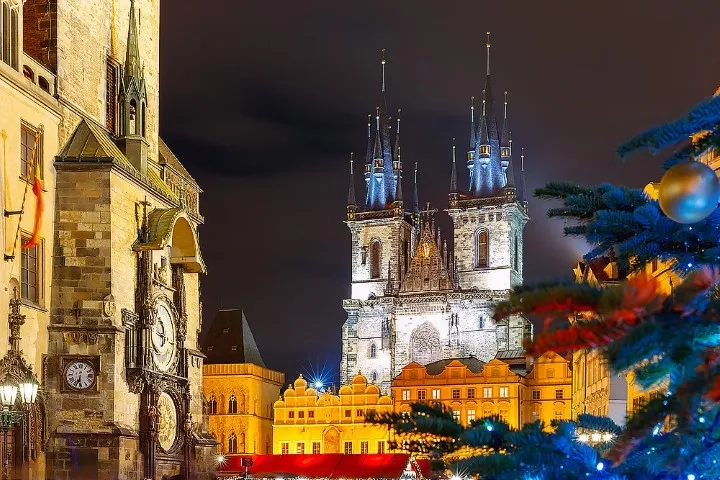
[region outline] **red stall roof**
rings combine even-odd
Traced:
[[[242,463],[242,458],[252,458],[253,466],[249,468],[248,472],[257,478],[260,475],[280,478],[285,476],[311,478],[333,478],[356,479],[362,478],[397,479],[409,468],[415,470],[420,469],[418,478],[431,478],[430,465],[429,461],[423,460],[412,461],[409,454],[290,454],[286,455],[227,455],[224,462],[218,466],[218,475],[223,476],[232,476],[246,473]]]

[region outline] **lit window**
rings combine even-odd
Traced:
[[[229,333],[229,328],[224,328],[223,331],[223,333]]]
[[[38,305],[40,301],[39,289],[41,272],[41,254],[44,244],[41,240],[37,244],[29,248],[22,249],[21,258],[21,299]],[[24,244],[29,240],[30,236],[21,235],[21,242]]]
[[[452,412],[453,418],[455,421],[460,422],[460,411],[458,410],[453,410]]]
[[[540,398],[540,391],[538,390],[533,390],[532,393],[532,400],[539,400]]]
[[[368,454],[369,452],[369,442],[367,441],[362,441],[360,445],[361,445],[361,454]]]
[[[402,393],[402,400],[406,401],[410,400],[410,390],[403,390]]]
[[[235,351],[237,350],[237,346],[236,345],[232,345],[231,347],[231,351]]]
[[[345,441],[344,444],[344,453],[347,455],[349,455],[353,453],[353,442],[351,441]]]
[[[460,399],[460,389],[452,389],[452,399],[456,400],[459,399]]]
[[[237,413],[237,400],[235,396],[236,395],[231,395],[229,399],[229,404],[228,413],[233,414]]]
[[[557,389],[556,392],[556,399],[563,399],[563,390],[561,389]]]
[[[282,442],[280,443],[281,447],[281,452],[284,456],[285,455],[289,454],[289,442]]]
[[[468,424],[469,424],[475,420],[475,410],[473,409],[469,409],[471,410],[467,410],[467,420]]]
[[[417,399],[420,400],[426,400],[426,390],[418,390],[417,393]]]
[[[440,389],[433,389],[432,392],[432,399],[435,400],[439,400],[441,397],[441,393]]]
[[[474,399],[475,397],[475,388],[468,388],[467,393],[467,398],[470,399]]]
[[[483,398],[492,398],[492,387],[484,387],[483,390]]]
[[[312,442],[312,453],[316,455],[321,453],[321,443],[319,442]]]
[[[488,244],[488,230],[481,230],[476,233],[476,267],[488,267],[488,251],[489,253]]]
[[[210,414],[216,414],[217,412],[217,402],[215,397],[214,395],[210,397],[209,404]]]
[[[509,396],[508,391],[509,391],[508,387],[500,387],[499,390],[499,397],[502,398],[506,398]]]
[[[377,453],[380,454],[384,454],[385,452],[385,442],[383,441],[378,441],[377,444]]]
[[[305,452],[305,443],[303,442],[297,442],[296,445],[296,453],[299,454],[304,454]]]

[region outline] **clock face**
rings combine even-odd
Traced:
[[[176,350],[176,334],[175,325],[171,314],[168,307],[161,303],[157,305],[156,319],[152,329],[151,338],[153,349],[153,355],[157,368],[163,371],[169,370],[175,360]]]
[[[90,362],[82,361],[74,361],[67,365],[65,372],[65,381],[69,387],[75,390],[84,390],[88,389],[94,385],[96,374],[94,366]]]
[[[158,408],[160,415],[158,429],[158,441],[160,446],[164,451],[169,452],[175,442],[177,429],[177,411],[173,400],[168,394],[163,392],[158,399]]]

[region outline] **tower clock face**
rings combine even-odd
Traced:
[[[175,323],[168,307],[162,303],[157,304],[156,319],[152,328],[151,339],[153,350],[153,357],[157,368],[163,371],[168,371],[173,364],[176,354],[176,336]]]
[[[171,449],[175,442],[177,430],[177,410],[174,402],[168,394],[163,392],[158,399],[159,420],[158,431],[158,441],[162,449],[167,452]]]
[[[86,390],[94,385],[96,374],[94,366],[90,362],[82,361],[73,361],[67,365],[65,372],[65,379],[66,383],[71,389],[78,390]]]

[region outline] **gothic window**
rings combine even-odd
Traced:
[[[519,239],[517,235],[515,235],[514,240],[514,270],[518,272],[519,272],[519,260],[520,254]]]
[[[440,359],[441,346],[439,333],[435,327],[427,321],[416,328],[412,333],[410,337],[410,350],[411,356],[410,360],[424,365]]]
[[[232,433],[231,433],[228,439],[228,452],[231,453],[237,453],[237,438],[234,432]]]
[[[369,358],[376,358],[377,350],[376,344],[374,343],[373,342],[370,346],[369,351]]]
[[[135,99],[131,99],[129,107],[130,111],[129,112],[129,116],[130,124],[128,133],[132,135],[138,135],[137,118],[137,103]]]
[[[229,399],[228,409],[228,413],[233,414],[237,413],[237,400],[235,396],[236,395],[231,395]]]
[[[212,414],[217,414],[217,403],[216,399],[214,395],[213,394],[210,398],[209,402],[210,412]]]
[[[116,133],[117,94],[118,82],[118,77],[119,67],[116,61],[109,57],[106,58],[106,83],[105,88],[106,112],[105,110],[106,127],[108,131],[114,134]]]
[[[489,257],[488,238],[488,231],[484,229],[476,231],[475,238],[475,245],[476,267],[480,268],[487,267],[489,263],[488,261]]]
[[[377,375],[378,377],[377,371],[372,371],[371,374],[371,383],[375,383],[377,380]]]
[[[17,70],[18,66],[19,32],[19,3],[15,0],[0,0],[0,59],[13,68]]]
[[[372,240],[370,247],[370,274],[371,278],[380,278],[381,262],[381,245],[379,240]]]

